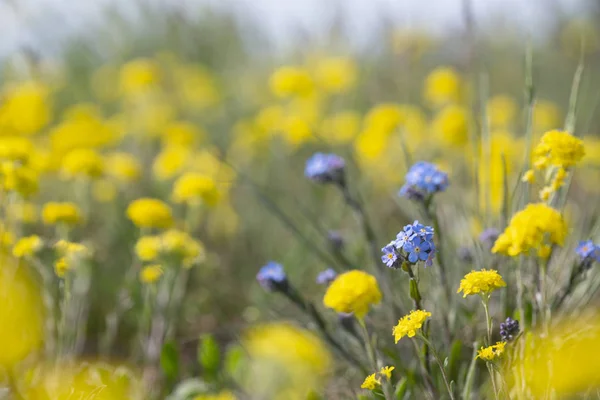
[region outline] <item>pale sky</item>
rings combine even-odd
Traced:
[[[209,4],[216,7],[232,9],[240,18],[251,17],[260,22],[271,36],[283,44],[295,33],[294,28],[299,26],[317,34],[329,26],[336,9],[341,8],[345,20],[355,34],[354,40],[359,41],[373,32],[382,15],[404,26],[423,26],[438,32],[461,25],[461,0],[125,0],[0,0],[0,54],[6,54],[21,46],[30,46],[51,49],[57,46],[60,38],[68,34],[83,32],[88,24],[97,20],[101,10],[108,4],[117,4],[120,9],[132,9],[132,4],[142,2],[187,8],[188,13],[201,12],[200,5]],[[502,14],[507,21],[517,22],[525,29],[536,33],[543,32],[544,25],[556,14],[556,9],[569,13],[581,12],[585,0],[471,0],[478,24],[485,24],[490,15]],[[17,4],[17,14],[11,4]]]

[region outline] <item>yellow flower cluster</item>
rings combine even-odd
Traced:
[[[66,154],[62,162],[61,172],[64,178],[97,178],[103,175],[104,171],[104,159],[93,149],[80,148],[71,151]]]
[[[567,234],[567,226],[562,216],[558,211],[543,203],[535,203],[533,204],[528,204],[525,209],[518,212],[513,216],[509,224],[501,235],[497,239],[492,249],[492,253],[499,253],[511,256],[516,256],[522,254],[527,254],[532,250],[536,250],[538,255],[544,258],[548,256],[550,252],[550,247],[552,244],[563,245]]]
[[[416,335],[417,330],[421,329],[427,318],[431,316],[431,313],[424,310],[413,310],[407,315],[401,318],[398,323],[393,329],[393,334],[395,338],[396,343],[405,336],[412,337]]]
[[[459,290],[458,288],[457,293],[463,292],[463,298],[472,295],[488,295],[495,290],[506,286],[505,282],[498,272],[494,270],[486,270],[484,269],[480,271],[472,271],[469,273],[461,280]]]
[[[392,373],[392,371],[396,368],[392,366],[384,366],[378,373],[374,373],[367,376],[361,386],[362,390],[363,389],[373,390],[377,388],[381,385],[381,379],[384,378],[390,381]]]
[[[141,282],[148,284],[152,284],[159,280],[163,273],[163,269],[161,265],[157,264],[152,264],[154,265],[149,265],[142,268],[140,272],[140,278]]]
[[[39,236],[35,235],[31,235],[20,239],[15,244],[13,248],[12,254],[17,258],[30,257],[37,253],[37,252],[43,248],[44,242]]]
[[[69,202],[48,202],[43,206],[42,213],[42,220],[47,225],[54,225],[58,224],[73,225],[80,223],[82,219],[80,209],[75,203]]]
[[[127,153],[121,152],[116,152],[108,155],[106,158],[106,174],[121,182],[126,183],[135,181],[139,179],[141,175],[141,166],[138,160],[133,156]]]
[[[141,198],[130,203],[127,209],[127,216],[135,225],[141,228],[150,228],[165,229],[171,227],[173,224],[173,218],[171,209],[167,204],[160,200],[151,198]]]
[[[368,312],[371,306],[380,303],[382,296],[377,281],[374,276],[360,270],[352,270],[339,275],[329,286],[323,300],[325,306],[334,310],[339,313],[353,313],[357,318],[362,319]]]
[[[205,257],[205,251],[202,243],[194,239],[188,233],[175,229],[171,229],[159,235],[153,236],[146,235],[141,237],[136,244],[135,248],[138,258],[143,261],[149,262],[156,261],[160,258],[170,256],[175,257],[180,261],[184,267],[188,268],[203,261]]]
[[[211,177],[199,173],[189,172],[180,177],[174,184],[172,196],[173,201],[177,203],[185,203],[191,205],[203,204],[210,207],[214,206],[218,203],[220,196],[216,183]]]
[[[456,103],[460,101],[462,97],[462,80],[458,73],[453,68],[443,66],[433,70],[428,76],[425,81],[424,93],[423,96],[428,103],[435,107],[439,107],[451,103]]]
[[[59,258],[55,261],[54,266],[55,272],[58,277],[63,278],[67,272],[72,270],[77,267],[79,263],[91,256],[91,250],[86,246],[80,243],[71,242],[64,240],[59,240],[54,246],[59,256]]]
[[[483,347],[478,351],[477,358],[487,361],[492,361],[497,358],[501,356],[504,352],[506,344],[506,342],[497,342],[496,344],[487,347]]]

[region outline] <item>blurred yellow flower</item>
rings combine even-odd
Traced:
[[[126,183],[137,181],[141,176],[141,171],[142,169],[139,161],[131,154],[123,152],[115,152],[107,155],[105,159],[106,173],[119,181]]]
[[[367,128],[372,129],[390,134],[399,127],[398,126],[404,122],[404,114],[402,108],[399,104],[391,103],[382,103],[371,108],[364,118],[364,126]]]
[[[305,400],[311,391],[317,391],[321,388],[332,365],[332,359],[328,350],[322,341],[312,333],[288,323],[270,323],[251,328],[243,337],[243,346],[248,352],[249,359],[242,382],[243,387],[252,398],[266,398],[280,400]]]
[[[125,96],[129,96],[143,94],[157,86],[160,80],[161,74],[158,65],[152,60],[139,58],[131,61],[123,65],[119,73],[119,86],[121,94]]]
[[[406,336],[410,338],[415,336],[417,331],[421,329],[427,318],[431,317],[431,313],[424,310],[413,310],[407,315],[403,317],[399,320],[397,325],[393,329],[393,333],[396,343],[401,339]]]
[[[135,250],[138,258],[143,261],[152,261],[157,259],[159,255],[161,248],[161,239],[157,236],[151,236],[147,235],[139,238],[135,246]]]
[[[441,66],[433,70],[427,77],[424,84],[424,99],[431,105],[435,107],[440,107],[449,104],[459,102],[462,98],[462,79],[458,73],[453,68],[445,66]]]
[[[293,96],[306,96],[312,94],[314,90],[314,82],[308,71],[304,68],[292,66],[282,66],[273,72],[269,80],[269,85],[272,93],[279,97],[283,98]]]
[[[130,203],[127,209],[127,216],[135,225],[141,228],[154,228],[163,229],[171,227],[173,224],[173,218],[170,206],[158,199],[146,198],[140,198]]]
[[[160,180],[165,180],[170,179],[181,173],[188,163],[192,154],[189,148],[185,146],[175,145],[169,145],[158,154],[153,163],[152,169],[155,176]]]
[[[6,192],[16,192],[26,199],[39,191],[38,183],[39,177],[36,171],[26,166],[23,166],[13,162],[7,161],[0,163],[0,188]]]
[[[325,294],[323,301],[325,306],[334,310],[339,313],[353,313],[357,318],[362,319],[368,312],[371,306],[380,303],[382,296],[377,281],[374,276],[360,270],[352,270],[339,275],[329,286]]]
[[[66,154],[62,162],[61,173],[64,178],[76,178],[80,177],[87,178],[99,178],[104,172],[104,160],[97,152],[91,149],[82,148],[73,150]]]
[[[175,181],[172,194],[172,198],[175,203],[186,203],[192,205],[196,205],[203,204],[210,207],[216,206],[220,199],[220,193],[214,180],[210,177],[199,173],[190,172],[183,175]]]
[[[282,128],[286,113],[284,108],[279,105],[270,105],[259,110],[257,114],[254,119],[254,121],[259,130],[265,133],[270,134],[274,134]]]
[[[169,124],[165,127],[162,133],[162,139],[163,145],[169,145],[171,144],[183,146],[188,146],[195,145],[204,141],[207,136],[207,134],[202,128],[187,121],[177,121]]]
[[[487,347],[483,347],[479,350],[476,358],[479,358],[486,361],[492,361],[497,358],[501,357],[505,350],[506,342],[497,342],[496,344]]]
[[[40,250],[41,250],[44,244],[43,240],[39,236],[35,235],[32,235],[19,239],[13,248],[12,253],[16,258],[31,257]]]
[[[17,265],[5,254],[0,254],[0,326],[4,327],[0,332],[0,367],[11,370],[16,364],[41,347],[44,333],[44,322],[43,305],[41,297],[41,292],[28,272],[29,269]]]
[[[448,105],[440,110],[435,116],[432,122],[431,129],[433,134],[440,139],[443,145],[454,147],[462,147],[468,143],[469,137],[470,111],[467,108],[459,105]]]
[[[355,63],[351,58],[345,57],[337,57],[333,58],[328,58],[320,60],[317,64],[315,72],[316,81],[320,88],[327,92],[334,93],[339,93],[344,92],[351,88],[356,84],[357,78],[357,67]]]
[[[358,113],[351,111],[341,111],[326,118],[321,125],[321,136],[326,140],[334,144],[343,144],[350,143],[355,138],[359,131],[361,122],[361,118]]]
[[[195,396],[192,400],[236,400],[236,398],[234,394],[228,391],[222,391],[216,394],[204,394]]]
[[[503,129],[511,127],[514,123],[517,115],[518,109],[517,103],[515,101],[512,97],[505,95],[497,95],[488,100],[487,107],[487,113],[489,120],[491,129]]]
[[[33,151],[33,143],[29,138],[21,137],[8,136],[4,137],[0,137],[0,159],[4,159],[10,161],[16,161],[26,165]]]
[[[562,115],[560,110],[557,105],[549,101],[544,100],[540,100],[535,103],[533,114],[533,128],[536,133],[545,132],[550,130],[559,128],[561,125]]]
[[[546,245],[552,244],[563,245],[567,232],[567,227],[560,213],[556,210],[543,203],[536,203],[534,204],[528,204],[525,209],[518,212],[513,216],[509,224],[501,235],[497,239],[492,249],[492,253],[499,253],[511,256],[516,256],[520,254],[527,254],[532,250],[544,251]]]
[[[461,282],[457,293],[463,292],[463,298],[472,295],[479,295],[488,296],[495,290],[506,286],[506,284],[500,275],[496,270],[487,270],[483,269],[479,271],[472,271],[465,275]]]
[[[222,97],[218,83],[214,75],[206,68],[200,65],[189,64],[176,66],[173,71],[173,77],[179,99],[184,107],[194,110],[202,110],[219,105],[221,101]]]
[[[46,85],[40,82],[32,81],[27,81],[17,85],[9,86],[4,94],[2,104],[0,107],[0,128],[6,133],[22,134],[29,135],[37,133],[45,127],[49,122],[51,117],[50,90]]]
[[[62,223],[68,225],[74,225],[80,223],[82,220],[80,209],[75,203],[69,202],[49,202],[44,205],[42,211],[42,219],[45,225],[53,225]]]
[[[144,266],[140,272],[140,278],[141,282],[146,284],[150,284],[154,283],[160,279],[163,274],[163,269],[161,265],[157,264],[152,265]]]

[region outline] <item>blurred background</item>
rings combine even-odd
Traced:
[[[144,284],[136,279],[144,262],[135,246],[142,232],[125,216],[128,203],[140,197],[156,197],[172,205],[175,222],[203,244],[205,259],[186,276],[170,334],[182,353],[182,377],[196,374],[195,353],[199,335],[211,332],[226,348],[248,324],[299,315],[293,307],[265,292],[254,280],[258,269],[271,259],[283,263],[291,279],[307,297],[319,299],[324,289],[315,284],[316,273],[339,263],[339,252],[360,265],[368,258],[361,233],[339,194],[316,186],[304,178],[304,162],[314,151],[333,152],[346,157],[351,184],[362,194],[382,244],[411,219],[414,209],[396,196],[411,160],[435,161],[450,174],[452,184],[442,214],[442,226],[455,233],[449,251],[471,246],[482,229],[506,223],[502,194],[504,170],[515,186],[527,148],[525,141],[527,106],[532,105],[534,139],[546,130],[564,126],[577,67],[584,61],[575,131],[586,139],[585,167],[574,179],[574,205],[567,211],[580,230],[589,232],[596,221],[597,207],[578,208],[583,200],[597,199],[600,158],[598,77],[600,69],[600,2],[593,0],[402,0],[290,1],[268,0],[200,0],[126,1],[4,0],[0,2],[0,55],[3,96],[0,123],[6,136],[26,137],[33,147],[31,167],[40,187],[18,200],[37,212],[49,201],[73,201],[83,209],[84,222],[72,231],[71,239],[87,243],[94,249],[92,283],[87,290],[86,335],[80,353],[92,356],[104,351],[112,357],[126,358],[143,310]],[[193,225],[187,226],[189,204],[173,195],[178,179],[190,172],[209,177],[217,195],[199,198]],[[70,151],[88,149],[103,158],[102,173],[92,174],[79,164],[63,164]],[[60,236],[38,217],[20,221],[18,237],[35,233],[51,241]],[[488,163],[483,169],[471,160],[482,156],[477,149],[486,117],[491,125]],[[129,174],[118,168],[115,152],[131,156],[138,172]],[[107,351],[101,344],[116,309],[120,323]]]

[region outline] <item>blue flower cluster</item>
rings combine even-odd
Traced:
[[[334,182],[343,183],[345,164],[345,162],[343,158],[334,154],[315,153],[314,155],[307,160],[305,168],[305,176],[311,180],[320,183],[327,183]]]
[[[284,270],[282,265],[278,263],[271,261],[261,268],[256,276],[257,280],[262,287],[269,291],[279,291],[277,290],[286,291],[288,283],[287,277]]]
[[[337,273],[331,268],[329,268],[319,273],[316,279],[317,284],[324,285],[329,285],[337,277]]]
[[[600,262],[600,246],[595,244],[590,240],[585,241],[581,241],[577,247],[576,252],[580,257],[582,262],[591,264],[593,261]]]
[[[399,192],[399,196],[406,197],[412,200],[422,200],[426,197],[437,192],[445,191],[449,183],[448,176],[446,173],[438,169],[437,166],[431,163],[421,161],[414,164],[409,170],[405,177],[405,183]]]
[[[404,260],[412,264],[416,264],[420,261],[424,261],[426,266],[431,266],[435,255],[436,249],[433,240],[434,230],[432,227],[423,225],[416,221],[412,224],[406,225],[397,235],[396,239],[391,242],[382,249],[383,254],[382,261],[385,265],[391,268],[398,268]]]

